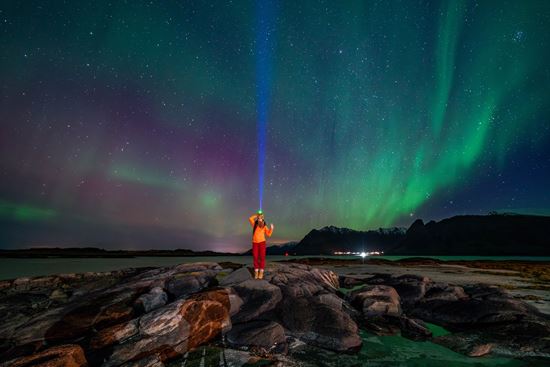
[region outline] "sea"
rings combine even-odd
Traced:
[[[202,262],[232,262],[252,266],[252,256],[193,256],[191,257],[143,257],[121,258],[63,258],[59,257],[39,258],[0,258],[0,280],[28,277],[43,276],[65,273],[103,272],[128,268],[169,266],[183,263]],[[536,261],[550,261],[550,257],[508,256],[422,256],[420,257],[444,260],[513,260]],[[340,259],[361,259],[361,257],[352,255],[324,256],[293,256],[271,255],[266,258],[267,262],[274,261],[318,257]],[[377,256],[372,257],[390,260],[399,260],[404,258],[419,257],[417,256]]]

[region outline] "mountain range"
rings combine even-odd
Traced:
[[[439,221],[440,222],[431,221],[425,224],[419,218],[410,226],[404,237],[389,253],[399,255],[477,255],[498,256],[502,255],[529,256],[550,256],[550,216],[521,215],[517,214],[493,214],[489,215],[471,215],[457,216]]]
[[[406,228],[392,228],[386,229],[380,228],[376,230],[360,231],[332,226],[327,226],[318,230],[313,228],[292,250],[291,253],[297,255],[331,255],[336,251],[342,252],[385,251],[392,248],[404,238],[406,232]]]
[[[550,216],[523,215],[510,213],[491,213],[487,215],[463,215],[426,223],[419,219],[415,220],[408,229],[395,227],[364,231],[328,226],[312,230],[300,241],[271,246],[266,249],[267,255],[332,255],[336,252],[360,252],[383,251],[385,255],[442,256],[448,255],[505,256],[550,256]],[[241,253],[226,253],[207,250],[199,251],[186,249],[164,250],[106,250],[99,248],[88,247],[86,248],[36,248],[12,250],[0,249],[0,258],[11,257],[28,258],[43,257],[126,257],[149,256],[217,256],[251,255],[251,250]]]
[[[523,215],[510,213],[501,214],[492,213],[488,215],[466,215],[456,216],[438,221],[431,221],[426,224],[420,219],[415,220],[408,229],[395,228],[361,231],[331,226],[311,230],[303,239],[296,243],[289,243],[282,246],[272,246],[267,249],[268,254],[279,255],[287,252],[292,255],[331,255],[338,251],[346,252],[383,251],[385,255],[423,255],[442,256],[446,255],[509,256],[550,256],[550,216]]]

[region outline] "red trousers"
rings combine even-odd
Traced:
[[[264,241],[262,242],[253,242],[253,259],[254,269],[263,269],[265,268],[266,246],[266,242]]]

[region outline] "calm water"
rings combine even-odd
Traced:
[[[252,256],[221,256],[219,257],[147,257],[125,258],[47,258],[25,259],[0,258],[0,280],[22,277],[42,276],[63,273],[96,272],[101,272],[133,267],[147,267],[176,265],[181,263],[202,262],[217,262],[228,261],[252,266]],[[550,257],[529,257],[497,256],[493,257],[473,256],[421,256],[444,260],[477,260],[481,259],[496,260],[511,260],[550,261]],[[315,256],[268,256],[266,260],[271,261]],[[383,259],[396,260],[413,256],[376,256]],[[357,259],[359,256],[321,256],[339,259]]]

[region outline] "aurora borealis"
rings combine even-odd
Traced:
[[[286,1],[260,4],[250,1],[7,1],[0,5],[1,48],[0,169],[0,247],[61,246],[93,246],[109,248],[182,248],[239,251],[250,247],[248,216],[257,210],[263,173],[263,205],[267,221],[276,225],[271,243],[301,239],[310,229],[331,225],[361,230],[392,226],[408,226],[417,218],[437,220],[457,214],[485,214],[493,210],[539,214],[550,214],[550,1]],[[258,161],[261,143],[265,152],[264,167]]]

